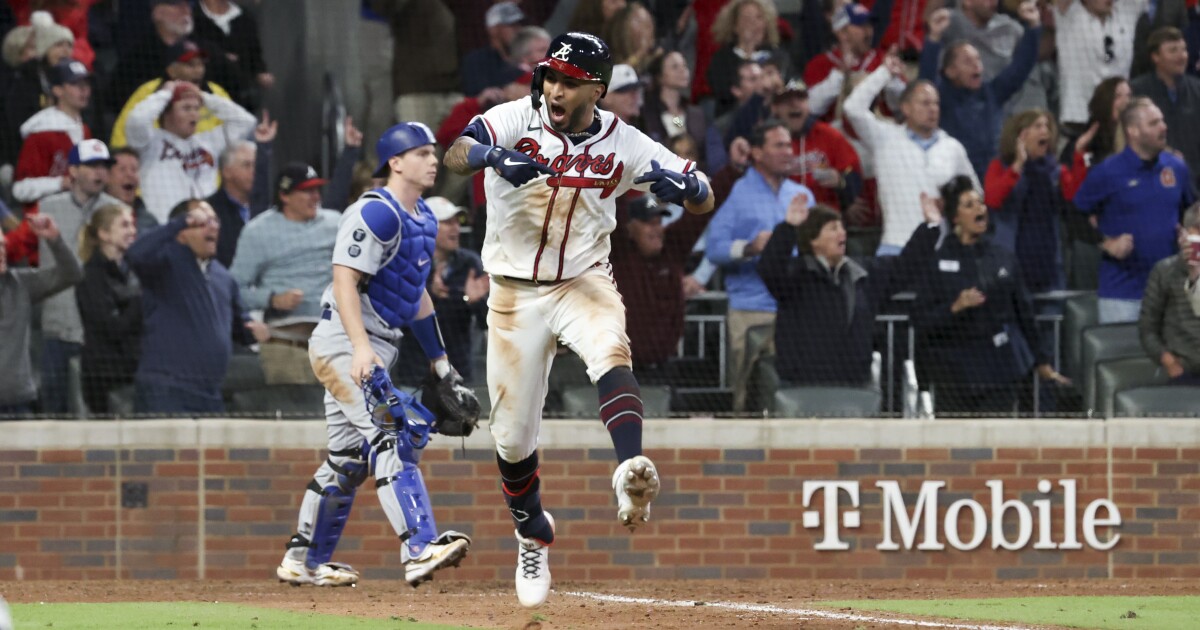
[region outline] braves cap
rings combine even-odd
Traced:
[[[284,166],[280,173],[278,180],[278,192],[282,194],[323,186],[328,180],[320,178],[316,170],[309,165],[299,162],[292,162]]]
[[[166,49],[165,58],[167,64],[176,63],[186,63],[198,57],[202,59],[207,59],[208,54],[194,42],[187,39],[182,39]]]
[[[658,217],[665,217],[671,214],[667,208],[659,203],[653,195],[644,195],[631,201],[629,207],[628,211],[630,219],[644,221],[651,221]]]
[[[630,65],[622,64],[613,65],[612,76],[609,85],[609,91],[616,92],[638,88],[642,87],[636,72]]]
[[[868,9],[862,5],[857,3],[850,3],[845,6],[834,14],[831,20],[831,25],[834,32],[838,31],[848,26],[864,26],[870,24],[870,14]]]
[[[49,73],[49,77],[51,85],[58,85],[78,83],[87,79],[91,76],[86,67],[82,62],[72,59],[67,59],[56,64]]]
[[[74,146],[69,153],[68,160],[68,164],[72,166],[102,164],[111,165],[114,161],[111,156],[106,145],[101,141],[97,139],[88,139],[82,141]]]
[[[791,96],[797,96],[801,98],[808,98],[809,94],[807,84],[802,80],[797,78],[793,78],[786,83],[781,91],[772,100],[779,101]]]
[[[439,222],[451,219],[466,213],[466,210],[443,197],[432,197],[424,200],[426,204],[430,209],[434,216]]]

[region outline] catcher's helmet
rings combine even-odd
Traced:
[[[425,145],[436,144],[435,136],[428,126],[419,122],[404,122],[393,126],[383,133],[376,144],[376,149],[379,165],[373,177],[385,177],[389,170],[387,161],[392,157]]]
[[[577,80],[600,83],[606,90],[612,76],[613,64],[612,56],[607,44],[600,38],[587,33],[577,32],[568,32],[557,37],[550,43],[548,56],[538,64],[533,73],[531,85],[531,98],[534,109],[540,107],[543,81],[547,71],[552,69]]]

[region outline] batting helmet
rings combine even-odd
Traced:
[[[531,98],[534,109],[540,107],[543,81],[548,70],[554,70],[577,80],[600,83],[606,90],[612,76],[613,64],[612,56],[607,44],[601,39],[591,34],[579,32],[569,32],[554,38],[549,47],[549,55],[537,65],[533,73],[531,85]]]
[[[393,126],[384,132],[376,144],[376,149],[379,165],[373,177],[384,177],[389,171],[388,162],[390,158],[404,153],[410,150],[427,145],[436,144],[435,136],[428,126],[419,122],[405,122]]]

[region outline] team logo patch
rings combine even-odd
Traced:
[[[361,229],[357,229],[353,231],[352,237],[355,242],[362,242],[365,238],[365,231]]]
[[[1177,182],[1175,173],[1171,167],[1164,167],[1160,174],[1160,182],[1163,187],[1170,188],[1174,187]]]
[[[358,257],[361,253],[361,249],[357,244],[353,244],[348,247],[348,252],[351,257]]]

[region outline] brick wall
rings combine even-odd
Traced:
[[[1182,424],[1179,432],[1146,433],[1136,425],[1064,423],[1055,438],[1044,423],[959,425],[880,422],[763,421],[734,426],[713,420],[669,421],[647,433],[647,443],[679,446],[650,450],[665,483],[650,525],[631,536],[617,525],[610,481],[614,461],[603,430],[593,422],[561,423],[543,433],[543,495],[558,524],[559,537],[551,556],[556,576],[563,579],[682,578],[892,578],[937,579],[1159,577],[1200,577],[1200,445],[1195,424]],[[324,451],[297,443],[320,444],[324,423],[162,422],[151,425],[100,423],[0,423],[0,434],[15,438],[0,451],[0,579],[195,578],[269,578],[292,531],[302,492]],[[909,513],[923,481],[944,480],[937,522],[953,500],[972,497],[989,510],[988,479],[1005,482],[1004,499],[1050,499],[1054,540],[1062,539],[1062,493],[1040,494],[1040,480],[1076,479],[1078,519],[1091,500],[1111,498],[1123,517],[1118,545],[1110,551],[1080,551],[991,550],[990,538],[976,551],[879,551],[884,515],[877,480],[896,480],[909,500]],[[451,575],[465,579],[512,579],[515,547],[511,524],[498,491],[494,457],[484,433],[461,447],[441,439],[424,453],[423,467],[440,527],[470,532],[475,542],[467,562]],[[398,547],[370,484],[365,484],[336,557],[375,578],[401,578]],[[820,491],[803,507],[803,484],[812,480],[861,481],[860,527],[841,529],[851,551],[815,551],[822,528],[804,528],[804,513],[821,508]],[[969,510],[961,511],[958,527],[969,538]],[[1011,534],[1015,520],[1010,512],[1003,528]]]

